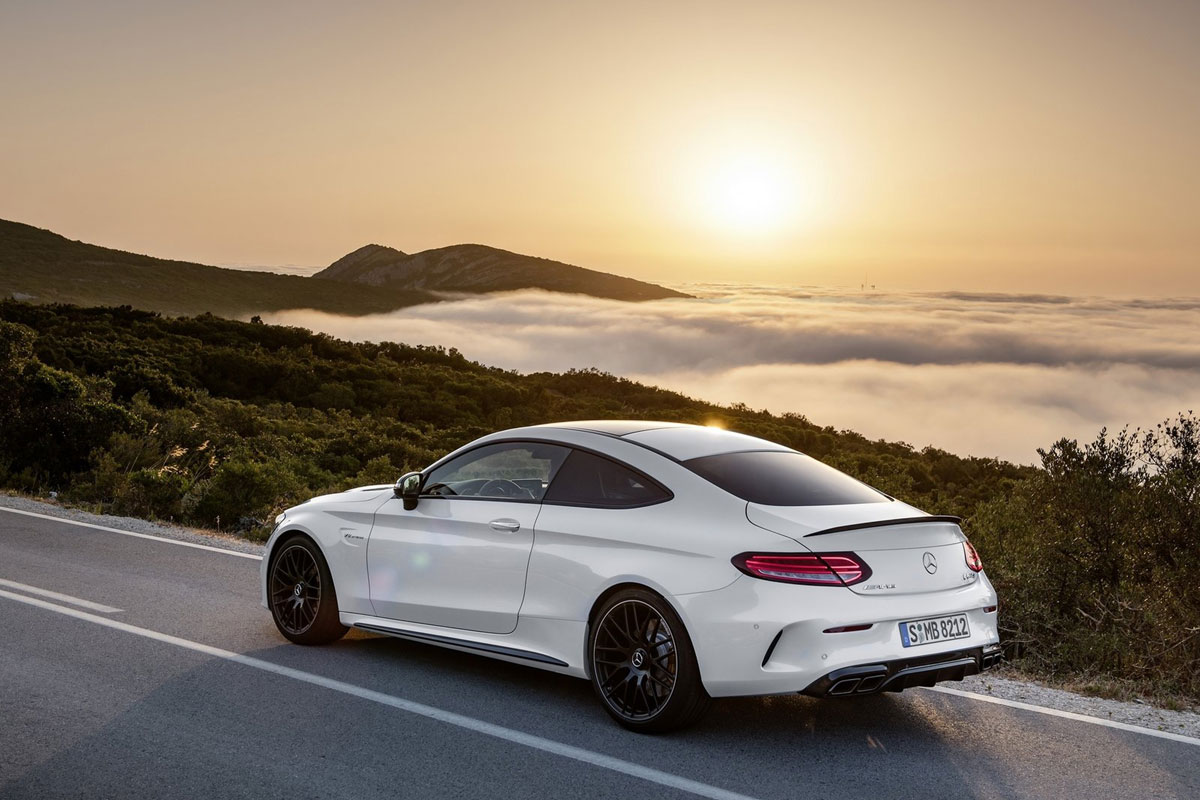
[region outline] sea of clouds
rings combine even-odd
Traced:
[[[1200,299],[1129,299],[952,292],[887,293],[704,284],[681,287],[699,298],[630,303],[536,291],[460,297],[380,315],[347,317],[309,311],[288,311],[263,316],[270,322],[307,327],[352,340],[393,341],[454,347],[479,362],[524,372],[593,367],[712,401],[800,413],[819,424],[855,430],[871,437],[935,446],[965,455],[996,456],[1024,463],[1037,462],[1036,450],[1064,437],[1091,440],[1101,428],[1147,427],[1200,403]]]

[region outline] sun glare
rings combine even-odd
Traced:
[[[766,233],[778,230],[794,222],[796,192],[787,169],[764,158],[744,156],[731,159],[718,166],[712,177],[709,192],[710,213],[718,224],[731,231],[748,234]]]

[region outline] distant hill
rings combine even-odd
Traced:
[[[9,297],[41,303],[64,303],[92,306],[128,306],[174,315],[192,315],[208,312],[227,317],[240,317],[270,311],[305,308],[350,315],[380,313],[441,299],[431,291],[486,292],[525,288],[537,288],[624,300],[641,300],[688,296],[650,283],[479,245],[459,245],[410,255],[391,248],[371,244],[354,251],[312,277],[229,269],[132,253],[71,240],[53,232],[22,223],[0,220],[0,300]]]
[[[479,244],[461,244],[409,254],[393,248],[371,244],[351,252],[320,272],[315,277],[382,287],[476,293],[535,288],[629,301],[684,297],[689,295],[658,285],[547,259],[523,255]]]
[[[75,241],[33,226],[0,220],[0,298],[13,297],[34,302],[114,306],[126,305],[173,315],[193,315],[206,312],[229,317],[293,308],[308,308],[349,315],[379,313],[438,299],[428,293],[397,287],[384,287],[371,291],[341,281],[221,268],[130,253]]]

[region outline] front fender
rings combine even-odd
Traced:
[[[367,548],[376,509],[390,496],[390,490],[375,502],[360,502],[308,504],[289,510],[268,539],[260,571],[261,603],[267,607],[267,574],[272,556],[280,541],[293,534],[305,535],[318,546],[328,565],[336,591],[340,612],[375,615],[370,600],[366,566]]]

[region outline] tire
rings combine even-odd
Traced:
[[[588,658],[592,685],[605,710],[621,725],[631,730],[646,733],[661,733],[681,728],[695,722],[707,711],[712,701],[703,687],[693,647],[681,619],[664,599],[645,589],[631,588],[615,593],[598,608],[589,627]]]
[[[294,643],[306,645],[328,644],[343,637],[348,629],[340,623],[336,591],[327,563],[316,544],[303,535],[294,535],[282,541],[274,548],[268,572],[267,583],[269,607],[276,626],[285,637]]]

